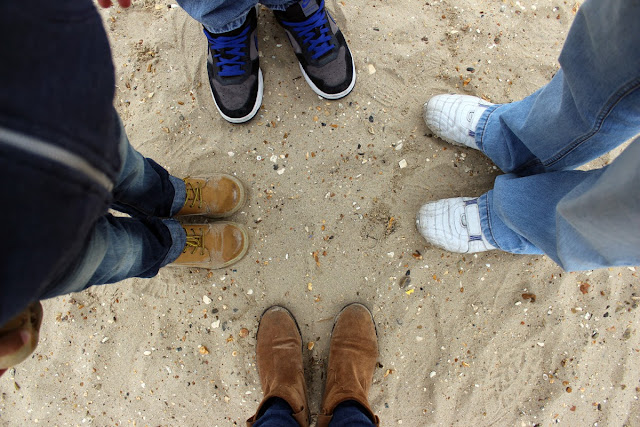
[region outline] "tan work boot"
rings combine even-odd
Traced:
[[[179,266],[198,267],[212,269],[224,268],[238,261],[246,254],[248,247],[248,230],[244,225],[232,222],[221,221],[210,224],[182,224],[187,236],[187,241],[183,253],[170,265]]]
[[[194,178],[189,177],[183,179],[186,186],[186,198],[184,207],[175,216],[201,215],[213,218],[220,218],[232,215],[245,204],[246,194],[243,185],[237,178],[227,174],[215,174],[208,177]]]
[[[343,308],[336,318],[331,337],[325,391],[321,406],[321,412],[318,417],[318,427],[328,427],[335,409],[340,403],[348,401],[355,401],[364,408],[367,416],[373,421],[375,425],[379,425],[379,419],[372,411],[368,402],[368,395],[377,361],[378,351],[376,329],[370,311],[362,304],[354,303]]]
[[[301,427],[309,426],[309,411],[307,399],[307,391],[303,368],[302,353],[302,340],[298,326],[294,318],[288,310],[279,306],[273,306],[265,311],[261,318],[257,334],[256,357],[258,370],[264,396],[255,414],[247,420],[247,426],[251,427],[265,410],[264,405],[269,399],[277,397],[286,401],[292,409],[292,415]]]

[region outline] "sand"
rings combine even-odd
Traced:
[[[444,92],[473,94],[500,103],[521,99],[546,83],[558,69],[557,57],[578,5],[573,2],[428,1],[328,1],[329,6],[351,46],[359,76],[354,92],[342,100],[330,102],[318,98],[306,84],[284,34],[268,9],[259,10],[259,44],[265,84],[264,104],[257,117],[246,125],[230,125],[217,114],[206,79],[205,39],[197,23],[168,1],[137,1],[128,11],[116,7],[102,12],[113,50],[117,84],[115,103],[134,147],[178,176],[220,172],[233,173],[247,185],[249,202],[233,219],[250,226],[251,246],[246,258],[231,268],[215,271],[167,268],[152,280],[133,279],[46,301],[40,345],[33,356],[0,379],[0,425],[195,426],[241,426],[262,399],[254,352],[257,319],[272,304],[286,305],[298,319],[305,342],[314,342],[313,350],[304,350],[311,412],[319,411],[332,318],[347,302],[358,301],[370,307],[375,317],[381,350],[369,401],[385,425],[606,426],[639,425],[640,347],[638,333],[638,273],[635,268],[617,268],[568,274],[545,256],[518,256],[495,251],[476,255],[451,254],[426,244],[415,230],[414,217],[421,203],[446,197],[479,195],[491,188],[499,170],[480,153],[446,144],[432,136],[421,118],[422,105],[430,96]],[[610,163],[613,153],[590,166]]]

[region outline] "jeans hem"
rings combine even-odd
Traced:
[[[181,224],[177,220],[171,219],[166,219],[162,221],[169,231],[172,240],[172,244],[160,266],[161,268],[171,263],[177,259],[184,250],[186,243],[186,234]]]
[[[169,179],[174,189],[174,199],[170,211],[170,216],[172,217],[178,213],[184,206],[186,199],[186,188],[185,183],[182,179],[169,175]]]
[[[299,1],[295,0],[292,0],[284,3],[278,4],[270,4],[267,2],[261,1],[260,3],[271,10],[280,11],[284,11],[288,8]]]
[[[480,216],[481,230],[486,240],[492,245],[496,247],[501,250],[503,250],[497,242],[494,235],[492,230],[491,221],[489,201],[489,191],[478,198],[478,205]]]
[[[490,116],[498,107],[502,106],[502,104],[496,104],[498,105],[493,105],[486,108],[481,117],[476,127],[475,136],[475,142],[481,152],[488,156],[486,152],[483,147],[484,147],[484,135]]]
[[[251,9],[249,9],[242,15],[221,27],[212,27],[203,22],[202,24],[207,31],[213,34],[221,34],[229,32],[235,30],[239,28],[244,24]]]

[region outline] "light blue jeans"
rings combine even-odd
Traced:
[[[580,7],[559,58],[561,69],[548,84],[522,101],[489,107],[483,114],[476,129],[477,146],[506,173],[496,179],[494,189],[479,197],[482,231],[490,243],[505,251],[520,254],[546,254],[567,271],[591,269],[603,267],[640,264],[640,138],[636,139],[614,162],[603,168],[586,172],[573,170],[640,134],[640,0],[588,0]]]
[[[91,286],[117,282],[132,277],[142,277],[146,278],[155,276],[160,268],[173,261],[181,254],[186,243],[186,234],[178,221],[170,218],[183,207],[187,195],[184,181],[172,176],[163,168],[152,160],[144,157],[131,146],[122,126],[119,148],[122,165],[113,192],[114,201],[111,208],[128,214],[132,217],[115,216],[108,213],[98,220],[91,235],[85,245],[82,258],[77,261],[62,278],[58,279],[43,297],[49,298],[83,290]]]
[[[193,18],[200,23],[210,32],[216,34],[227,32],[239,28],[245,22],[248,12],[259,3],[273,10],[284,11],[298,0],[264,0],[260,1],[256,0],[177,0],[180,6]]]

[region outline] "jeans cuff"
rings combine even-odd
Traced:
[[[282,11],[284,11],[292,5],[298,2],[297,0],[287,0],[289,1],[281,2],[276,2],[272,3],[268,1],[261,1],[260,3],[271,10]]]
[[[486,108],[481,117],[476,127],[475,134],[475,141],[480,151],[486,154],[484,147],[484,136],[490,116],[496,109],[503,104],[496,104],[498,105],[493,105]]]
[[[181,224],[177,220],[171,219],[164,219],[162,221],[169,231],[172,240],[172,244],[160,266],[163,267],[177,259],[184,250],[186,243],[186,234]]]
[[[496,241],[492,233],[489,200],[489,196],[493,190],[489,191],[478,198],[478,206],[480,217],[481,226],[481,230],[484,236],[489,243],[497,248],[501,249],[499,244]]]
[[[184,206],[186,199],[186,189],[185,182],[181,179],[175,177],[169,174],[169,179],[174,189],[174,199],[170,211],[170,216],[172,217],[178,213]]]
[[[241,27],[245,22],[250,9],[247,12],[230,22],[220,27],[212,27],[204,23],[203,25],[207,31],[213,34],[220,34],[232,31],[237,29]]]

